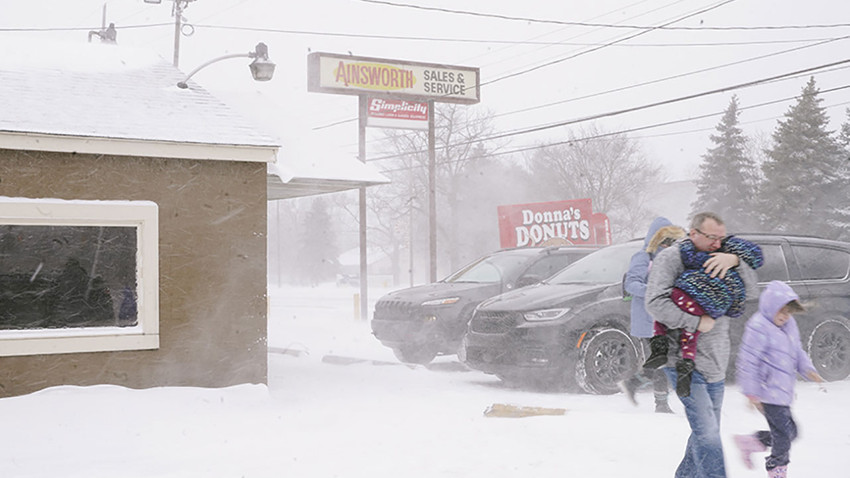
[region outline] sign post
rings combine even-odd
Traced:
[[[308,92],[355,95],[359,96],[359,148],[360,160],[365,162],[365,126],[394,127],[408,127],[412,124],[402,125],[397,121],[410,121],[420,129],[416,113],[420,108],[415,104],[406,104],[406,102],[427,102],[427,119],[429,159],[428,169],[429,179],[429,231],[430,281],[436,282],[436,161],[434,124],[434,102],[472,104],[480,102],[480,72],[478,68],[386,59],[319,52],[308,54]],[[361,188],[360,197],[361,309],[365,318],[367,305],[366,294],[366,202],[365,189]],[[394,110],[388,126],[376,113],[385,105],[389,105],[384,111]]]

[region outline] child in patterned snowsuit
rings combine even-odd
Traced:
[[[704,271],[703,264],[711,257],[711,253],[696,250],[690,239],[685,239],[680,245],[681,258],[686,270],[677,278],[670,296],[682,310],[696,316],[708,315],[715,318],[725,315],[734,318],[739,317],[743,314],[746,288],[740,276],[734,268],[727,271],[725,277],[712,277]],[[691,376],[694,369],[694,360],[699,332],[689,332],[680,328],[678,341],[682,354],[682,359],[676,362],[677,378],[676,389],[679,396],[686,397],[690,395]],[[751,242],[730,235],[725,239],[719,252],[733,253],[755,270],[763,264],[763,256],[759,246]],[[654,325],[654,335],[650,342],[651,355],[644,364],[644,368],[658,368],[666,363],[668,346],[667,327],[656,321]]]

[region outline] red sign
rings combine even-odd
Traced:
[[[368,100],[367,117],[367,126],[373,127],[419,129],[428,129],[428,103],[370,97]]]
[[[502,206],[498,206],[498,212],[501,247],[523,247],[555,244],[578,245],[582,244],[599,245],[607,245],[611,243],[610,225],[607,216],[601,213],[593,213],[591,199],[584,199]]]
[[[398,100],[377,98],[369,98],[368,114],[373,117],[427,121],[428,117],[428,105],[424,102],[410,102],[402,100]]]

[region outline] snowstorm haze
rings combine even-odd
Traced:
[[[837,136],[847,120],[846,57],[848,27],[835,19],[850,17],[850,4],[840,0],[791,1],[758,0],[711,3],[601,1],[566,4],[541,0],[527,2],[475,1],[456,5],[438,1],[416,6],[403,3],[331,0],[301,6],[269,0],[188,2],[184,12],[185,35],[180,38],[179,67],[186,72],[220,55],[251,50],[259,40],[267,44],[278,73],[270,82],[252,82],[242,60],[227,60],[202,69],[192,79],[281,138],[280,167],[295,170],[313,164],[320,173],[358,160],[357,101],[353,96],[308,92],[305,57],[312,51],[480,68],[480,104],[464,106],[437,103],[437,277],[442,277],[469,260],[498,248],[496,206],[591,197],[594,211],[608,215],[614,242],[642,235],[652,217],[663,215],[682,225],[699,197],[705,209],[722,207],[733,231],[763,229],[769,223],[779,230],[844,238],[844,204],[804,198],[810,190],[834,190],[846,178],[839,162],[822,160],[827,149],[788,168],[797,157],[775,133],[809,81],[813,79],[822,120],[812,131],[827,132],[845,149]],[[366,150],[367,165],[392,180],[392,184],[368,188],[368,247],[392,263],[380,272],[399,284],[409,282],[411,247],[415,282],[427,277],[427,205],[422,132],[368,128]],[[170,60],[175,53],[170,2],[80,0],[75,2],[3,2],[0,39],[19,51],[42,41],[85,42],[88,30],[114,21],[119,45],[149,49]],[[356,192],[329,195],[314,209],[312,197],[270,203],[270,271],[286,270],[290,282],[305,283],[339,275],[346,252],[358,247]],[[738,100],[738,122],[744,150],[755,166],[735,188],[724,188],[717,183],[736,174],[713,163],[708,172],[701,168],[712,148],[737,149],[712,140],[734,94]],[[306,213],[327,210],[328,225],[303,238]],[[794,175],[809,184],[785,184],[791,179],[769,172],[820,170],[824,176]],[[745,216],[712,198],[734,199],[756,213]],[[791,207],[785,218],[771,206]],[[737,196],[742,188],[754,194],[749,199]],[[826,218],[820,212],[831,208],[838,213]],[[311,251],[323,243],[328,251]]]

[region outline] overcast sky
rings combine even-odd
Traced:
[[[618,1],[572,2],[480,0],[415,0],[392,2],[373,0],[315,0],[308,2],[269,0],[195,0],[183,13],[195,34],[181,37],[180,68],[187,72],[218,55],[251,51],[258,41],[266,42],[278,70],[270,83],[252,82],[245,59],[230,59],[207,67],[192,79],[248,114],[283,140],[282,160],[294,155],[357,157],[356,97],[307,92],[307,52],[317,51],[481,68],[481,107],[494,113],[499,131],[516,131],[599,115],[598,126],[606,131],[635,130],[631,135],[642,139],[645,154],[667,166],[671,179],[690,179],[733,92],[712,93],[686,102],[677,99],[850,59],[850,4],[846,0]],[[0,0],[0,43],[23,49],[31,38],[86,42],[89,30],[100,28],[105,4],[107,21],[117,24],[119,44],[149,47],[171,62],[175,44],[171,0],[155,6],[140,0],[40,0],[28,2]],[[789,78],[735,90],[744,109],[740,118],[748,134],[767,137],[813,73],[836,129],[845,118],[845,110],[850,104],[850,88],[827,91],[848,86],[848,63]],[[512,136],[507,150],[566,138],[566,126]],[[378,130],[371,130],[367,155],[379,156]],[[667,105],[614,115],[610,113],[668,100]],[[643,129],[663,122],[669,125]]]

